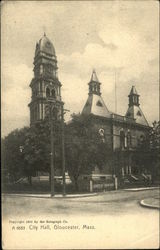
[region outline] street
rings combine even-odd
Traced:
[[[41,243],[46,249],[53,248],[124,248],[158,248],[159,244],[159,210],[146,208],[139,205],[140,200],[150,197],[157,197],[159,194],[159,190],[155,188],[155,190],[131,191],[120,190],[101,193],[95,196],[75,198],[41,198],[25,197],[13,195],[7,195],[3,197],[3,210],[4,225],[14,238],[16,232],[11,230],[12,220],[9,224],[9,220],[23,219],[23,221],[27,219],[33,220],[37,219],[39,224],[39,220],[48,220],[48,223],[44,223],[46,227],[51,225],[51,230],[47,231],[43,231],[43,239]],[[36,248],[40,243],[37,237],[41,236],[42,230],[33,230],[34,223],[31,227],[25,229],[27,233],[23,232],[20,232],[23,237],[25,247],[29,247],[31,243],[25,240],[31,232],[34,237],[32,244],[33,248]],[[16,248],[20,249],[21,238],[17,243]],[[63,228],[64,224],[69,226],[70,230]],[[52,227],[53,220],[56,221],[56,227]],[[75,226],[74,230],[71,230],[70,226]],[[50,239],[50,238],[52,234],[54,241]],[[65,219],[66,223],[62,223]],[[79,230],[75,230],[77,226]]]

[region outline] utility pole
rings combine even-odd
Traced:
[[[115,68],[115,113],[117,113],[117,73]]]
[[[66,194],[66,185],[65,172],[66,168],[65,170],[65,152],[64,137],[64,117],[65,111],[70,111],[66,109],[64,109],[63,104],[64,106],[64,102],[61,106],[61,128],[62,142],[61,140],[62,146],[62,169],[63,185],[63,196],[67,195]]]
[[[65,173],[65,156],[64,141],[64,114],[63,103],[61,106],[61,125],[62,139],[61,144],[62,142],[62,168],[63,184],[63,196],[67,195],[66,194],[66,188]]]
[[[52,111],[53,107],[53,103],[50,103],[50,121],[51,137],[51,156],[50,160],[51,170],[51,197],[53,197],[55,193],[54,186],[54,142],[53,127],[53,113]]]
[[[50,127],[51,131],[50,135],[51,137],[51,156],[50,160],[51,172],[51,196],[52,198],[55,194],[54,183],[55,182],[54,177],[55,173],[54,158],[55,145],[54,140],[54,133],[53,131],[54,127],[53,123],[54,119],[56,120],[58,116],[57,115],[57,110],[58,106],[56,104],[53,100],[48,100],[49,106]],[[64,138],[64,116],[65,112],[63,111],[70,111],[68,110],[64,109],[63,105],[64,105],[63,101],[60,105],[61,105],[61,122],[60,120],[61,126],[61,139],[62,157],[62,168],[63,186],[63,196],[67,195],[66,194],[66,190],[65,175],[65,155]],[[55,114],[52,113],[56,112],[55,113]],[[56,117],[53,116],[56,115]]]

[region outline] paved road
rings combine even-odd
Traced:
[[[111,248],[158,248],[159,244],[159,211],[154,209],[144,208],[139,205],[140,200],[150,197],[157,197],[159,194],[159,190],[148,190],[135,192],[131,191],[122,191],[112,191],[101,194],[97,196],[78,198],[68,198],[64,199],[56,198],[37,198],[14,196],[3,196],[3,213],[6,224],[10,219],[21,218],[25,219],[28,218],[38,218],[52,220],[60,220],[63,227],[62,218],[66,220],[68,224],[66,225],[76,225],[81,229],[77,231],[57,230],[53,231],[56,238],[56,243],[54,238],[53,242],[49,241],[51,245],[47,245],[47,248],[62,248],[65,243],[65,248]],[[43,237],[43,245],[48,244],[47,240],[53,230],[46,233],[48,234],[42,234],[48,237]],[[31,248],[36,247],[40,244],[36,237],[36,233]],[[83,227],[84,225],[92,227],[89,229]],[[25,246],[29,248],[29,241]],[[28,232],[27,236],[32,232]],[[25,239],[25,235],[23,235],[23,239]],[[67,238],[63,236],[67,234]],[[59,240],[63,237],[63,241]]]
[[[3,195],[3,209],[5,216],[14,215],[14,216],[18,215],[23,215],[27,214],[33,216],[37,215],[37,213],[47,215],[63,214],[67,215],[74,214],[80,215],[87,214],[96,214],[98,213],[103,215],[107,215],[111,214],[112,215],[116,213],[120,214],[131,213],[133,214],[138,212],[139,213],[149,212],[148,209],[146,211],[139,206],[140,200],[147,198],[157,197],[159,194],[159,189],[154,190],[134,191],[123,191],[125,190],[105,192],[95,196],[75,198],[63,198],[65,199],[57,198],[43,198],[27,197],[23,197],[23,195]]]

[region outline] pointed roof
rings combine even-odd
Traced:
[[[126,115],[127,117],[135,119],[135,122],[142,125],[146,126],[150,126],[149,125],[140,107],[135,105],[131,106],[130,106],[127,111]]]
[[[92,114],[97,116],[106,117],[110,117],[111,114],[110,113],[103,100],[101,96],[94,94],[90,95],[89,95],[86,103],[82,111],[82,114],[87,115]]]
[[[95,69],[93,69],[93,70],[90,82],[94,81],[95,82],[99,82],[98,77],[97,77]]]
[[[96,72],[94,69],[91,76],[91,79],[89,83],[89,91],[88,98],[85,105],[84,106],[83,111],[82,109],[82,114],[87,115],[93,114],[94,115],[102,117],[108,117],[108,119],[111,115],[111,114],[105,104],[102,97],[101,98],[100,87],[100,83],[96,74]]]
[[[136,90],[135,86],[132,86],[129,96],[132,95],[138,95],[137,91]]]

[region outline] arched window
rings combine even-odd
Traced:
[[[51,96],[55,98],[56,97],[55,93],[55,89],[52,89],[51,92]]]
[[[120,133],[120,147],[123,148],[125,147],[125,134],[123,130],[121,130]]]
[[[50,95],[50,90],[47,86],[46,91],[46,97],[49,97]]]
[[[139,145],[143,145],[145,141],[145,137],[142,133],[142,135],[140,135],[138,142]]]

